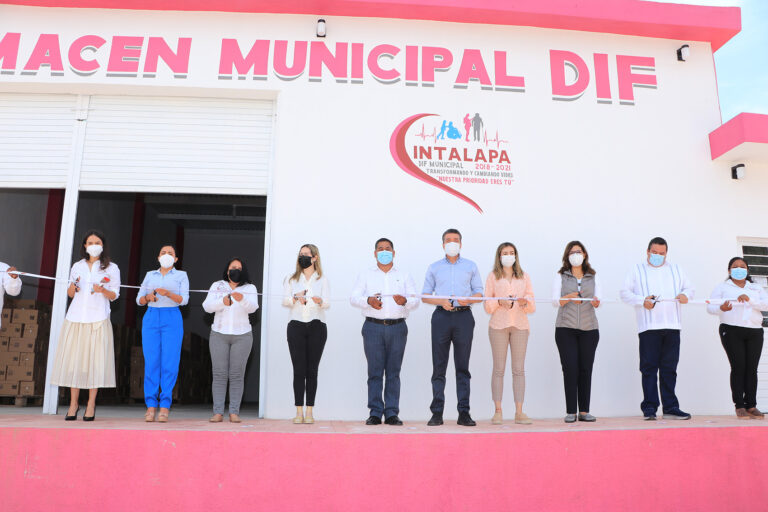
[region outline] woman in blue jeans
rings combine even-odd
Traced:
[[[189,282],[186,272],[175,269],[174,265],[178,260],[174,245],[168,244],[162,247],[158,255],[159,269],[147,272],[137,297],[137,304],[149,306],[142,322],[142,342],[145,361],[144,392],[147,409],[145,416],[147,422],[154,422],[156,410],[159,405],[158,422],[167,422],[172,401],[172,392],[177,380],[183,335],[183,321],[178,307],[187,304],[189,297]]]

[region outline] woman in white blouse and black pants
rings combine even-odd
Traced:
[[[728,263],[728,278],[717,286],[710,296],[711,303],[707,305],[707,312],[720,316],[719,334],[731,366],[730,383],[737,419],[764,419],[764,414],[756,408],[756,398],[758,382],[758,367],[763,345],[762,311],[768,310],[768,295],[762,287],[752,282],[747,262],[742,257],[734,257]]]
[[[113,329],[110,320],[110,303],[119,297],[120,273],[117,265],[111,262],[106,239],[100,232],[92,230],[85,234],[80,250],[81,259],[73,265],[70,274],[70,283],[67,292],[72,301],[66,315],[56,352],[51,379],[51,384],[70,388],[71,400],[65,421],[77,420],[79,389],[89,389],[89,397],[83,421],[93,421],[95,417],[95,404],[98,388],[116,387]]]
[[[294,370],[293,387],[297,412],[292,423],[314,423],[313,410],[317,386],[318,367],[327,338],[327,330],[324,310],[330,306],[329,299],[330,292],[327,278],[323,275],[318,248],[312,244],[305,244],[300,249],[294,273],[286,278],[284,285],[284,296],[283,305],[290,308],[290,321],[287,328],[288,343]],[[304,410],[304,399],[306,391],[306,414]]]
[[[257,290],[251,282],[245,263],[239,258],[232,258],[225,268],[221,280],[213,283],[202,306],[206,312],[215,314],[209,341],[211,355],[213,379],[212,385],[213,405],[213,415],[210,422],[222,422],[223,417],[227,385],[229,379],[229,421],[235,423],[240,423],[239,411],[244,388],[244,374],[253,343],[252,328],[248,317],[259,308]]]

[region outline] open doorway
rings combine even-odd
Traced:
[[[123,285],[139,285],[147,271],[157,269],[157,254],[162,245],[169,243],[176,245],[179,260],[176,267],[187,272],[191,290],[207,290],[212,283],[220,279],[223,269],[230,257],[240,257],[246,261],[254,284],[262,290],[266,201],[265,196],[234,196],[190,194],[153,194],[98,192],[81,192],[79,197],[72,262],[78,260],[81,237],[89,229],[96,229],[104,233],[109,242],[113,261],[119,266]],[[143,403],[143,357],[141,347],[141,323],[145,308],[135,305],[136,290],[123,288],[119,299],[112,304],[111,320],[114,328],[117,388],[100,391],[99,401],[103,403]],[[174,393],[174,404],[211,404],[211,367],[208,343],[213,316],[204,312],[202,305],[206,293],[191,292],[188,306],[181,307],[185,333],[178,381]],[[243,407],[257,409],[259,396],[260,308],[251,318],[254,341],[246,371]]]

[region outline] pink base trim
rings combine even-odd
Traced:
[[[3,448],[0,483],[4,510],[352,510],[363,505],[365,510],[698,510],[757,510],[768,498],[768,438],[764,429],[734,427],[543,433],[485,434],[309,434],[240,432],[9,428],[0,428],[0,444]]]

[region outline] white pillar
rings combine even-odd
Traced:
[[[50,378],[61,329],[65,318],[67,303],[67,280],[70,270],[79,192],[79,185],[89,100],[89,96],[79,95],[77,100],[74,119],[75,125],[66,186],[61,224],[56,276],[50,331],[43,410],[43,414],[56,414],[58,403],[58,387],[50,383]]]

